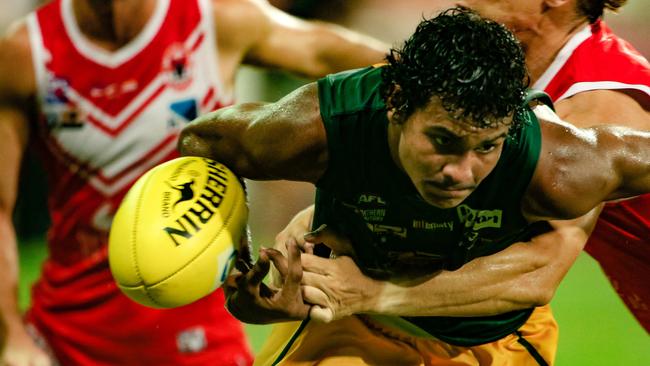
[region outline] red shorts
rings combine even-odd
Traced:
[[[43,269],[44,276],[32,289],[32,306],[27,315],[27,321],[36,328],[61,365],[134,365],[252,365],[252,355],[240,323],[225,310],[223,293],[220,289],[211,295],[192,304],[180,308],[161,310],[144,307],[127,298],[116,288],[106,264],[100,259],[82,270],[76,269],[75,276],[67,269],[47,261]]]
[[[650,286],[647,281],[650,277],[650,193],[630,200],[606,204],[600,216],[596,226],[586,246],[586,251],[597,260],[617,292],[624,302],[644,328],[650,333]]]

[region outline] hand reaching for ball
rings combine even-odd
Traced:
[[[235,317],[244,322],[258,324],[263,324],[284,321],[305,319],[309,315],[310,306],[304,303],[300,285],[302,277],[301,252],[295,240],[289,240],[286,244],[288,254],[286,258],[279,250],[263,248],[260,251],[258,260],[250,269],[246,268],[244,261],[238,261],[237,271],[229,276],[223,286],[227,297],[227,308]],[[281,286],[277,288],[264,284],[263,280],[269,272],[271,263],[278,269],[281,277]]]

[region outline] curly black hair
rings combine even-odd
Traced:
[[[520,114],[529,80],[523,51],[513,34],[500,24],[483,18],[471,10],[457,7],[445,11],[432,19],[423,19],[412,36],[406,41],[401,49],[392,49],[386,58],[388,63],[382,70],[382,94],[389,108],[394,112],[393,121],[402,123],[417,109],[425,106],[436,96],[453,118],[476,128],[485,128],[510,123],[507,117],[514,116],[511,128],[515,129],[520,122]]]

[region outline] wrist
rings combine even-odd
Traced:
[[[362,290],[362,301],[358,303],[359,309],[353,312],[354,313],[384,314],[383,295],[390,283],[391,282],[366,277],[367,280]]]
[[[390,281],[383,281],[383,283],[378,294],[377,294],[375,303],[376,305],[374,313],[386,315],[409,315],[405,308],[408,303],[407,299],[410,294],[407,293],[406,288]]]

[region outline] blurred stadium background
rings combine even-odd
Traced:
[[[560,286],[552,303],[555,314],[560,326],[560,342],[557,360],[557,366],[573,366],[650,365],[650,336],[639,326],[618,297],[594,260],[583,253]],[[421,17],[428,15],[454,2],[446,0],[414,0],[402,1],[380,0],[271,0],[272,4],[300,16],[332,21],[396,44],[410,34]],[[29,287],[38,275],[41,263],[46,254],[44,235],[48,222],[45,206],[44,180],[39,165],[28,157],[23,169],[21,191],[15,214],[15,219],[20,240],[21,275],[20,298],[23,309],[29,304]],[[255,245],[271,246],[275,235],[287,222],[292,215],[311,202],[313,190],[309,185],[290,182],[249,182],[251,209],[250,223]],[[239,101],[260,100],[273,101],[299,85],[308,81],[281,73],[245,67],[239,72],[237,89]],[[606,14],[606,20],[615,31],[636,46],[646,57],[650,56],[650,1],[630,0],[619,14]],[[27,13],[39,1],[17,0],[2,0],[0,4],[0,30],[4,31],[12,21]],[[270,331],[270,326],[247,325],[247,332],[254,350],[258,350]]]

